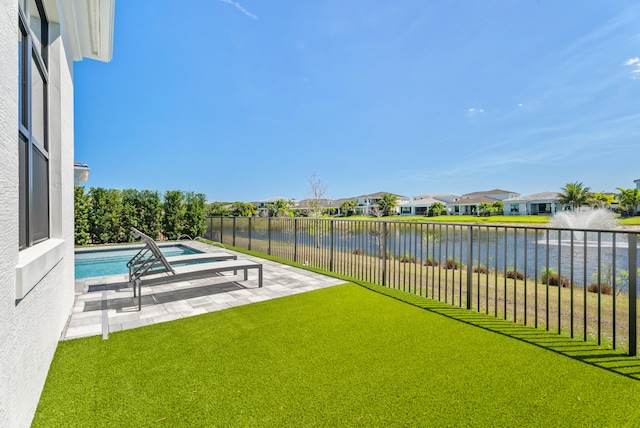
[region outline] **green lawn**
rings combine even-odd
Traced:
[[[625,225],[632,225],[637,226],[635,225],[640,225],[640,216],[634,216],[636,217],[620,218],[619,220],[620,224]]]
[[[324,426],[637,426],[640,416],[637,398],[640,394],[640,360],[576,341],[380,287],[349,284],[113,334],[104,342],[99,336],[60,343],[32,426]]]
[[[507,216],[503,215],[499,216],[481,217],[469,215],[445,215],[436,217],[414,216],[394,216],[382,217],[380,220],[385,221],[414,222],[432,222],[455,223],[488,224],[521,224],[542,225],[547,224],[550,220],[551,216],[539,215],[531,216],[527,215],[517,216]],[[640,226],[640,216],[625,218],[619,218],[618,220],[621,225],[630,226]],[[339,220],[378,220],[375,216],[352,216],[351,217],[335,218]]]
[[[388,221],[411,222],[432,222],[455,223],[499,224],[545,224],[549,222],[550,217],[546,216],[501,216],[481,217],[469,215],[444,215],[435,217],[415,216],[393,216],[383,217],[379,220]],[[377,218],[370,216],[350,216],[352,217],[335,218],[341,220],[377,220]]]

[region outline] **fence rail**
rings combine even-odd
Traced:
[[[262,253],[384,286],[394,288],[522,324],[587,340],[597,340],[598,344],[626,350],[630,355],[637,355],[637,285],[638,269],[637,232],[622,230],[563,229],[539,227],[372,221],[295,218],[208,217],[206,237],[233,246]]]

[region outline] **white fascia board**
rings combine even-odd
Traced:
[[[49,19],[53,20],[57,18],[65,31],[74,61],[79,61],[85,58],[95,59],[101,61],[108,62],[112,59],[115,10],[115,0],[45,0],[48,5],[47,12]],[[54,8],[55,12],[49,13]]]

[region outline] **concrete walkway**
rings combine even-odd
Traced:
[[[60,340],[65,340],[89,336],[102,335],[103,339],[108,339],[109,333],[178,319],[271,299],[319,289],[343,283],[344,281],[285,265],[227,250],[222,250],[237,255],[238,259],[252,260],[263,264],[263,287],[258,289],[257,272],[251,270],[247,281],[243,281],[243,273],[239,271],[237,276],[231,273],[213,277],[168,283],[145,287],[143,281],[142,294],[142,310],[138,312],[137,299],[133,297],[133,290],[127,282],[128,275],[117,275],[75,280],[76,298],[73,310]],[[198,242],[180,243],[205,252],[220,251],[220,247],[214,247]]]

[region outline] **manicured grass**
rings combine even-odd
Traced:
[[[432,222],[455,223],[490,224],[548,224],[550,217],[546,216],[500,216],[482,217],[467,215],[445,215],[443,216],[428,217],[422,216],[394,216],[382,217],[380,220],[385,221],[412,222]],[[350,216],[352,217],[336,218],[342,220],[378,220],[378,219],[372,216]]]
[[[636,402],[640,389],[638,360],[541,331],[519,326],[382,287],[349,284],[138,329],[111,334],[107,342],[98,337],[60,343],[32,426],[144,426],[162,424],[169,426],[635,426],[640,418],[640,409]]]
[[[620,218],[619,220],[620,224],[625,225],[640,225],[640,216],[634,216],[636,217]]]

